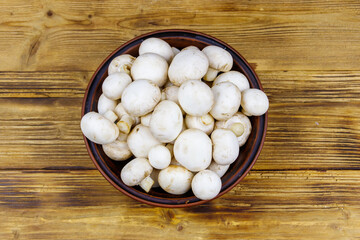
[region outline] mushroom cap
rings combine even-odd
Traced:
[[[101,94],[98,100],[98,106],[97,104],[98,112],[98,113],[102,115],[106,113],[106,112],[110,110],[113,111],[117,105],[117,102],[108,98],[103,94]]]
[[[127,141],[122,141],[116,140],[113,142],[108,144],[104,144],[102,145],[104,153],[110,158],[113,160],[117,161],[121,161],[126,160],[132,156],[132,154],[126,142]]]
[[[203,116],[207,114],[211,110],[214,105],[214,97],[213,93],[211,89],[208,85],[201,81],[197,80],[188,80],[180,86],[178,94],[178,98],[180,105],[185,112],[193,116]]]
[[[176,159],[180,164],[186,168],[191,171],[200,171],[206,169],[210,165],[212,157],[212,143],[208,135],[201,131],[197,129],[187,129],[179,135],[175,142],[174,147],[174,155]]]
[[[191,181],[193,177],[193,173],[181,166],[171,165],[170,166],[160,171],[159,175],[158,176],[158,181],[161,188],[167,192],[173,194],[180,195],[178,194],[183,194],[190,190],[191,185]]]
[[[145,158],[135,158],[129,162],[122,168],[120,176],[122,181],[128,186],[133,186],[137,185],[145,178],[150,175],[153,169],[150,164],[148,160]]]
[[[245,75],[237,71],[228,71],[230,72],[223,73],[218,76],[213,83],[213,87],[216,84],[223,82],[230,82],[237,86],[241,93],[243,90],[251,88],[248,80]]]
[[[243,112],[245,115],[250,116],[260,116],[267,112],[267,111],[269,107],[269,101],[265,93],[261,90],[252,88],[253,89],[247,89],[242,92],[241,107],[242,105]]]
[[[180,108],[177,104],[173,102],[168,100],[164,100],[159,103],[155,108],[152,114],[149,127],[151,132],[153,136],[163,143],[167,143],[172,141],[176,139],[176,138],[180,133],[182,129],[183,123],[183,116]]]
[[[217,120],[226,120],[233,116],[239,109],[240,105],[241,97],[241,93],[239,90],[233,83],[229,82],[224,82],[216,84],[212,87],[212,91],[215,99],[215,103],[213,107],[210,112],[211,115]]]
[[[187,48],[189,49],[184,49],[174,57],[169,67],[168,72],[169,79],[174,85],[179,86],[184,82],[188,80],[195,79],[201,79],[205,75],[207,71],[209,66],[209,62],[205,54],[199,50],[194,48]]]
[[[128,85],[124,90],[122,96],[122,104],[126,112],[135,117],[141,116],[145,115],[153,110],[160,100],[161,98],[161,93],[159,87],[147,80],[136,80]]]
[[[192,180],[191,187],[193,192],[196,197],[202,200],[208,200],[212,199],[217,196],[220,192],[222,185],[221,179],[220,178],[217,174],[210,170],[202,170],[195,175]]]
[[[143,55],[145,53],[155,53],[161,56],[169,63],[170,63],[174,55],[173,51],[170,45],[165,41],[161,39],[157,38],[149,38],[144,40],[141,44],[139,48],[139,55]]]
[[[140,157],[147,158],[149,152],[151,148],[161,143],[152,135],[150,130],[149,127],[144,126],[140,124],[134,127],[130,133],[127,138],[127,143],[131,151],[135,157]]]
[[[206,114],[206,115],[199,117],[188,115],[186,115],[185,120],[185,121],[187,128],[193,128],[198,129],[204,132],[208,135],[213,131],[214,127],[214,122],[215,122],[213,118],[210,114]]]
[[[169,166],[169,165],[171,161],[171,154],[168,148],[162,145],[159,145],[152,147],[149,152],[148,157],[149,161],[153,168],[159,169],[163,169]]]
[[[220,178],[226,173],[230,166],[230,164],[228,165],[220,165],[218,164],[214,161],[212,161],[208,168],[208,170],[210,170],[216,173]]]
[[[115,141],[119,134],[119,130],[115,124],[98,113],[94,112],[88,112],[82,117],[81,122],[81,129],[84,135],[91,141],[98,144],[107,144],[112,142]]]
[[[213,46],[208,46],[202,49],[202,52],[208,57],[209,61],[209,66],[214,69],[224,72],[226,72],[230,71],[233,65],[233,59],[230,53],[220,47],[211,45]]]
[[[124,72],[128,74],[130,74],[130,70],[133,63],[136,58],[128,54],[124,54],[114,58],[110,63],[108,69],[108,74],[110,75],[116,72]]]
[[[120,99],[123,91],[132,81],[131,77],[127,74],[123,72],[116,72],[106,77],[102,85],[102,90],[104,95],[108,98],[112,100],[116,100]]]
[[[230,130],[226,129],[217,129],[213,131],[211,135],[211,139],[213,144],[213,158],[216,163],[222,165],[227,165],[233,163],[237,158],[239,154],[239,147],[236,135]]]
[[[237,136],[238,143],[240,147],[244,145],[249,137],[250,134],[252,129],[251,122],[249,118],[247,116],[240,112],[237,112],[229,119],[225,121],[217,121],[216,124],[216,128],[220,128],[231,129],[231,126],[236,123],[240,123],[242,124],[244,128],[244,132],[239,136]]]
[[[157,54],[153,53],[144,53],[138,57],[133,63],[131,70],[131,74],[134,81],[141,79],[146,79],[160,87],[164,85],[167,79],[168,64],[164,58]]]

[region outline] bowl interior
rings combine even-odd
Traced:
[[[126,43],[113,52],[99,67],[91,79],[87,90],[85,94],[82,112],[82,115],[90,111],[97,111],[97,105],[98,99],[101,94],[101,87],[104,80],[108,75],[107,69],[112,59],[119,55],[127,53],[138,57],[138,50],[139,46],[144,39],[151,37],[156,37],[161,38],[166,41],[171,45],[180,49],[191,45],[196,46],[201,49],[209,45],[216,45],[225,49],[230,52],[234,60],[233,70],[239,71],[246,75],[252,88],[262,89],[261,84],[255,73],[243,57],[228,45],[212,37],[196,32],[180,30],[166,31],[158,31],[140,36]],[[120,180],[120,172],[122,168],[128,161],[117,162],[112,160],[105,155],[102,149],[101,145],[95,144],[84,137],[89,155],[97,167],[103,175],[112,185],[125,194],[135,199],[148,204],[165,207],[180,207],[196,205],[206,202],[195,197],[191,191],[181,195],[176,195],[168,194],[160,188],[153,188],[148,194],[138,187],[128,187]],[[227,172],[222,178],[222,188],[219,196],[223,195],[233,187],[244,177],[254,164],[261,150],[265,137],[267,122],[267,114],[260,117],[250,117],[253,129],[247,142],[240,150],[240,153],[236,161],[232,164]]]

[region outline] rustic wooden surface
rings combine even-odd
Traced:
[[[161,239],[360,239],[360,2],[356,0],[300,1],[281,0],[215,1],[103,1],[7,0],[0,3],[0,239]],[[87,154],[79,127],[80,113],[83,94],[91,75],[104,58],[119,45],[142,33],[165,28],[192,29],[212,35],[232,45],[254,66],[270,99],[269,122],[267,137],[262,153],[250,174],[236,187],[226,195],[205,205],[184,209],[165,209],[147,206],[126,197],[112,187],[96,170]]]

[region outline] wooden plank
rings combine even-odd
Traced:
[[[125,196],[110,186],[96,170],[79,171],[0,171],[0,238],[5,239],[129,239],[159,238],[170,235],[172,239],[300,239],[338,239],[357,239],[360,235],[360,205],[358,200],[360,179],[358,171],[285,171],[281,172],[271,171],[253,171],[234,189],[220,198],[204,205],[187,209],[165,209],[148,206],[137,202]]]
[[[284,0],[276,3],[263,0],[243,1],[228,0],[224,1],[170,1],[153,1],[149,3],[140,0],[128,2],[110,1],[103,2],[69,1],[31,1],[18,0],[16,1],[3,1],[0,6],[2,13],[0,24],[0,71],[39,70],[79,70],[94,71],[101,61],[112,51],[123,43],[140,34],[154,30],[170,28],[183,28],[201,31],[213,35],[230,44],[261,70],[357,70],[360,57],[360,38],[358,22],[358,11],[360,4],[357,0],[307,1]]]

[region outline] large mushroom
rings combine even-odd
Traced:
[[[143,55],[145,53],[155,53],[161,56],[169,63],[170,63],[174,55],[174,53],[170,45],[165,41],[161,39],[157,38],[149,38],[144,40],[141,44],[139,48],[139,55]]]
[[[110,158],[113,160],[118,161],[122,161],[126,160],[132,156],[132,154],[126,142],[126,141],[115,140],[114,142],[108,144],[104,144],[102,145],[104,153]]]
[[[131,77],[127,74],[123,72],[116,72],[106,77],[102,85],[102,90],[104,95],[108,98],[112,100],[116,100],[120,99],[123,91],[132,81]]]
[[[172,194],[176,194],[177,195],[186,193],[190,189],[191,185],[191,181],[193,177],[193,173],[181,166],[171,165],[170,166],[160,171],[159,175],[158,176],[158,182],[161,188],[167,192]]]
[[[204,170],[199,172],[194,176],[192,180],[191,187],[193,192],[196,197],[202,200],[209,200],[217,196],[219,193],[221,189],[222,183],[220,178],[217,174],[210,170]]]

